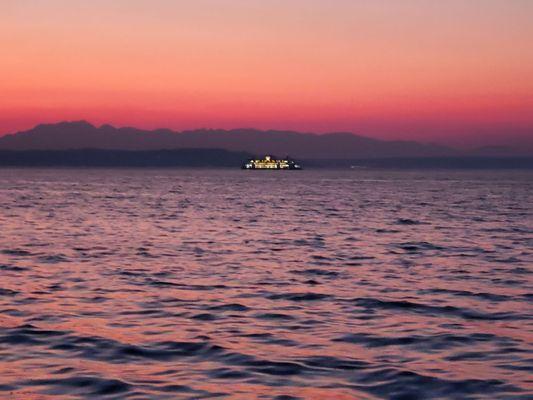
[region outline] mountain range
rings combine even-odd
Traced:
[[[32,129],[0,137],[0,150],[68,150],[91,149],[143,151],[185,149],[220,149],[259,155],[270,154],[281,156],[289,155],[301,159],[340,159],[364,159],[398,157],[453,157],[476,156],[527,156],[533,154],[533,149],[528,148],[519,150],[506,147],[492,147],[480,148],[467,151],[436,144],[429,144],[410,141],[385,141],[348,133],[313,134],[290,131],[264,131],[253,129],[236,129],[232,130],[210,129],[202,129],[178,132],[167,129],[145,130],[129,127],[117,128],[110,125],[95,126],[85,121],[75,121],[38,125]]]

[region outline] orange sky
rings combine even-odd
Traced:
[[[202,127],[238,127],[281,128],[321,132],[344,130],[376,137],[413,139],[466,145],[500,143],[533,137],[533,1],[525,0],[267,0],[113,0],[1,0],[0,11],[0,134],[25,129],[39,123],[84,118],[94,123],[182,129]]]

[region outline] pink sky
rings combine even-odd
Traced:
[[[2,0],[0,4],[0,135],[32,127],[35,123],[85,119],[96,124],[132,125],[145,128],[168,127],[173,129],[254,127],[314,131],[347,131],[387,139],[411,139],[461,145],[481,145],[533,139],[533,1],[525,0],[267,0],[114,0]]]

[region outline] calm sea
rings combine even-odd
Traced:
[[[0,169],[0,398],[41,399],[55,398],[176,399],[182,398],[289,399],[414,399],[437,398],[464,399],[524,399],[533,397],[533,171],[438,171],[398,172],[365,170],[278,172],[227,170]]]

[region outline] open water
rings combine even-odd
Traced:
[[[0,398],[41,399],[137,399],[224,398],[247,399],[522,399],[533,398],[533,172],[521,171],[438,171],[398,172],[362,170],[273,172],[229,170],[0,169]]]

